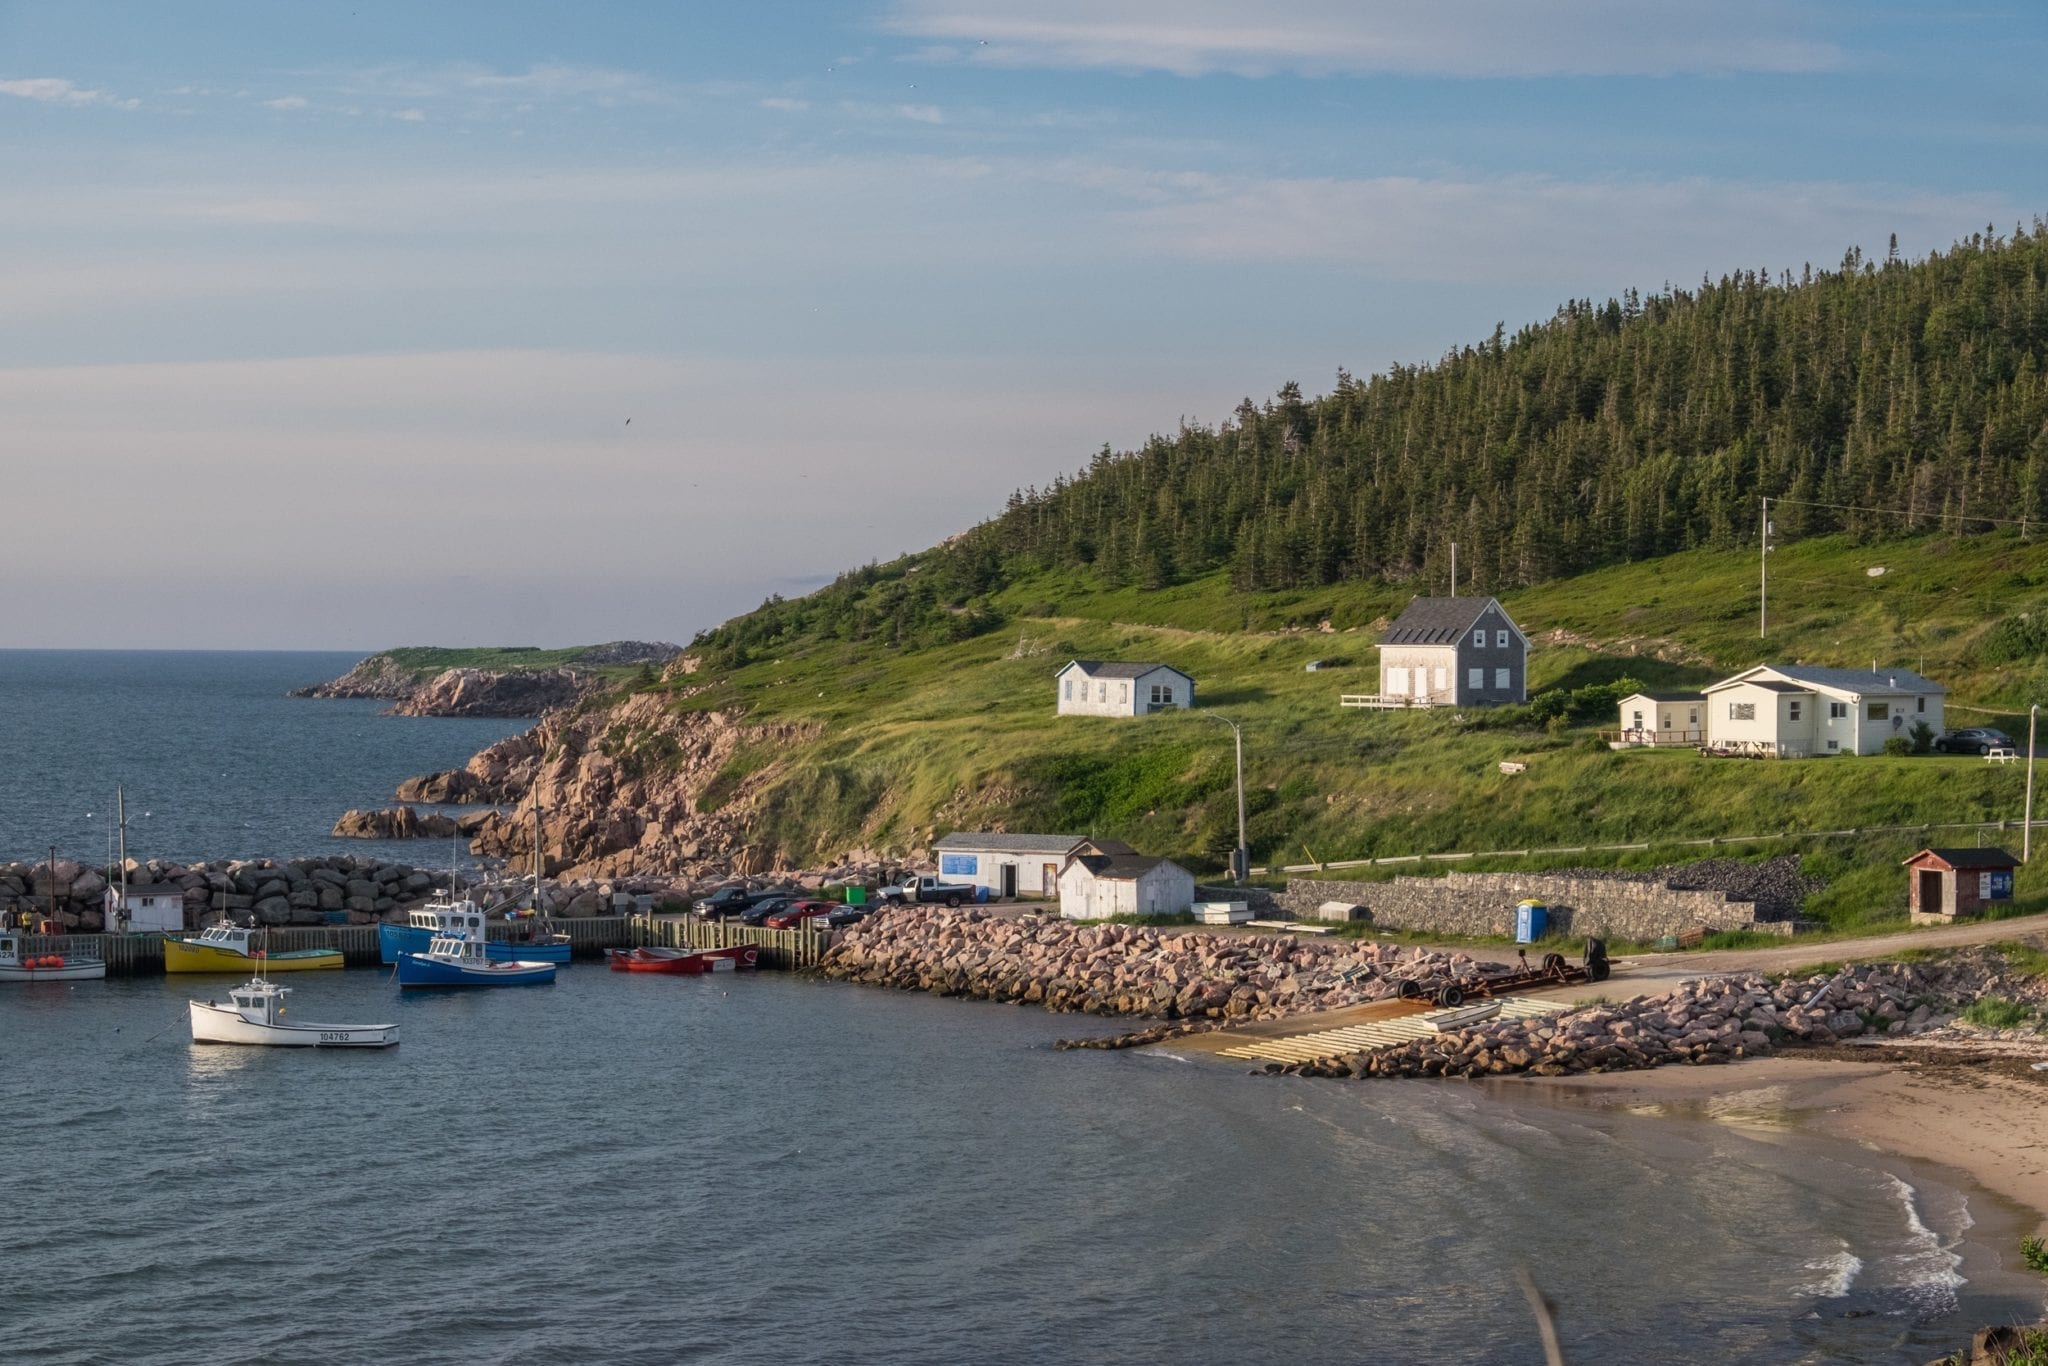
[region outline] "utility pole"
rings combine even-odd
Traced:
[[[1768,559],[1771,527],[1768,510],[1768,496],[1760,498],[1760,577],[1759,632],[1760,639],[1767,637],[1767,611]]]
[[[1450,543],[1450,597],[1455,598],[1457,594],[1457,543]]]
[[[2040,704],[2032,704],[2029,713],[2029,743],[2027,763],[2026,789],[2023,816],[2023,847],[2022,864],[2028,863],[2030,856],[2032,817],[2032,801],[2034,782],[2034,758],[2037,717]]]
[[[117,786],[117,816],[119,836],[118,851],[118,877],[120,901],[117,909],[125,916],[127,909],[127,894],[128,888],[126,864],[128,859],[126,847],[125,794],[121,787]]]
[[[1238,838],[1232,857],[1233,881],[1241,885],[1248,879],[1249,859],[1246,826],[1246,812],[1242,736],[1242,729],[1239,723],[1213,713],[1207,713],[1215,719],[1229,726],[1234,731]]]
[[[55,934],[59,922],[57,900],[56,845],[52,844],[48,848],[48,860],[46,866],[49,882],[48,915],[50,931]]]

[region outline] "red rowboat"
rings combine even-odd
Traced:
[[[608,950],[609,965],[614,971],[680,974],[695,974],[757,967],[758,947],[751,945],[737,945],[724,948],[689,951],[671,948],[651,947]]]

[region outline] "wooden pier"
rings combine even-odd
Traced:
[[[807,968],[816,966],[831,938],[830,931],[799,928],[783,930],[704,922],[691,917],[634,915],[553,920],[550,929],[569,936],[574,959],[601,959],[606,949],[656,945],[691,949],[750,944],[760,947],[762,967]],[[164,973],[165,934],[26,935],[22,951],[28,955],[70,953],[97,956],[107,962],[109,975],[155,975]],[[348,967],[380,965],[376,925],[269,929],[265,946],[276,953],[309,949],[338,949]],[[492,940],[508,939],[512,927],[500,922],[489,925],[486,932]]]

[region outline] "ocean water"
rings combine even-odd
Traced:
[[[310,974],[291,981],[300,1019],[402,1025],[397,1050],[326,1053],[191,1045],[183,1002],[226,985],[176,977],[0,989],[7,1080],[0,1143],[12,1177],[0,1228],[0,1326],[9,1363],[529,1363],[1540,1362],[1541,1352],[1514,1270],[1527,1265],[1553,1301],[1571,1362],[1923,1362],[1980,1326],[2038,1311],[2040,1282],[2003,1270],[1967,1240],[1974,1211],[1960,1192],[1861,1150],[1782,1134],[1764,1141],[1722,1126],[1557,1108],[1469,1085],[1316,1083],[1260,1077],[1160,1050],[1053,1052],[1050,1040],[1115,1024],[769,974],[687,979],[626,976],[578,963],[555,986],[466,994],[400,993],[380,971]]]
[[[292,700],[287,691],[337,677],[361,658],[352,652],[0,651],[0,859],[41,859],[53,843],[63,855],[101,863],[110,858],[117,784],[127,791],[130,856],[140,858],[288,857],[333,852],[372,854],[441,867],[451,857],[449,841],[338,841],[327,834],[344,809],[391,806],[396,784],[407,777],[461,765],[478,750],[531,724],[519,720],[386,717],[378,700]]]

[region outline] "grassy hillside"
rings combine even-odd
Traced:
[[[824,737],[798,751],[740,755],[735,770],[779,772],[759,831],[797,859],[854,843],[909,846],[949,830],[995,824],[1113,834],[1210,870],[1222,867],[1234,838],[1230,737],[1218,714],[1244,723],[1254,860],[1270,863],[2018,817],[2023,771],[1970,758],[1855,758],[1773,763],[1704,759],[1692,752],[1608,752],[1592,732],[1615,721],[1608,710],[1545,726],[1532,708],[1385,714],[1339,709],[1340,692],[1375,690],[1377,629],[1411,590],[1367,582],[1279,593],[1234,593],[1221,573],[1163,590],[1105,589],[1069,575],[1016,582],[989,601],[1007,622],[999,631],[913,652],[832,640],[803,641],[719,674],[675,680],[697,686],[677,707],[744,707],[754,718],[821,722]],[[2048,608],[2048,547],[2005,533],[1867,544],[1820,538],[1775,552],[1771,636],[1756,639],[1755,552],[1694,551],[1543,585],[1504,599],[1532,639],[1531,695],[1631,678],[1650,684],[1700,683],[1764,659],[1922,667],[1951,686],[1957,725],[2005,719],[2048,690],[2042,656],[1993,661],[1991,645]],[[1056,717],[1051,673],[1072,656],[1165,660],[1197,676],[1199,710],[1131,720]],[[1502,759],[1527,763],[1526,773],[1502,776]],[[1338,667],[1304,672],[1318,658]]]
[[[534,671],[578,664],[606,676],[626,680],[643,672],[640,664],[592,663],[593,656],[601,660],[607,647],[587,645],[546,649],[532,646],[474,647],[400,647],[382,652],[377,658],[386,658],[416,681],[423,681],[451,668],[468,668],[498,672]]]

